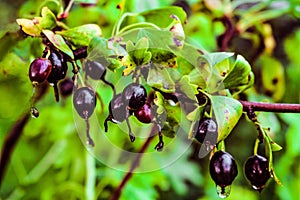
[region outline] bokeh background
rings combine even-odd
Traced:
[[[296,0],[257,1],[227,0],[180,1],[168,0],[126,0],[126,9],[130,12],[138,12],[170,5],[182,6],[189,16],[184,27],[186,35],[192,43],[207,52],[225,51],[239,53],[249,61],[255,74],[255,85],[237,98],[258,101],[300,103],[300,58],[299,54],[300,40],[300,2]],[[73,117],[72,97],[68,97],[56,103],[53,96],[52,88],[48,88],[46,96],[35,105],[40,111],[40,117],[36,119],[32,118],[28,121],[22,134],[18,140],[0,187],[0,199],[108,199],[121,181],[125,173],[111,168],[91,156],[78,136]],[[45,4],[55,11],[58,1],[66,6],[67,1],[42,0],[15,1],[1,0],[0,5],[0,124],[0,147],[2,148],[6,136],[19,117],[31,107],[33,88],[28,77],[28,69],[33,58],[40,57],[43,50],[41,39],[29,37],[23,39],[18,32],[17,18],[31,18],[39,15],[40,10]],[[252,153],[257,132],[253,124],[243,116],[226,141],[226,150],[234,156],[238,164],[239,174],[232,186],[231,194],[227,199],[242,199],[246,200],[267,199],[300,200],[300,144],[300,114],[258,113],[258,119],[265,127],[270,128],[272,138],[284,148],[280,151],[274,153],[274,163],[275,171],[284,186],[277,185],[273,179],[269,181],[267,187],[260,193],[254,191],[244,177],[243,166],[245,161]],[[145,200],[160,199],[201,199],[205,200],[218,199],[215,186],[208,173],[208,156],[202,159],[198,159],[199,144],[193,144],[178,160],[168,167],[148,173],[134,174],[123,190],[121,199]],[[119,18],[118,0],[98,1],[76,1],[65,23],[70,27],[91,23],[96,23],[101,27],[104,37],[110,38],[113,26]],[[127,136],[112,134],[112,139],[124,146],[128,143]],[[112,92],[107,88],[97,88],[106,103]],[[96,6],[84,7],[79,2],[96,3]],[[112,158],[119,158],[116,152],[111,151],[108,156]],[[238,32],[228,33],[234,26]],[[139,148],[143,143],[136,143],[135,148]],[[112,126],[112,132],[116,131]],[[263,148],[259,150],[263,153]]]

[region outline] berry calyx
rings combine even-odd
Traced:
[[[210,171],[210,175],[213,180],[217,186],[217,190],[220,186],[220,192],[218,189],[218,194],[221,198],[225,198],[229,195],[230,191],[230,187],[232,183],[237,175],[238,174],[237,165],[234,159],[229,153],[222,151],[219,151],[215,152],[210,161],[210,166],[209,164]],[[227,190],[225,189],[228,188]]]
[[[74,92],[73,99],[73,104],[77,112],[83,119],[87,119],[93,114],[96,104],[96,98],[95,93],[91,88],[87,87],[81,87]]]
[[[141,108],[145,103],[146,102],[147,94],[146,90],[142,85],[135,83],[131,83],[133,84],[129,84],[124,90],[122,94],[123,100],[126,104],[128,107],[128,108],[133,110]]]
[[[267,158],[264,157],[259,155],[254,155],[250,157],[249,157],[245,163],[244,169],[245,171],[245,175],[252,185],[253,188],[258,191],[262,191],[265,185],[270,177],[270,174],[268,164],[269,166]]]
[[[43,58],[37,58],[30,64],[29,73],[29,77],[31,81],[34,85],[39,84],[45,81],[48,77],[52,69],[52,64],[49,59]]]
[[[208,145],[215,145],[217,141],[218,135],[218,128],[216,123],[213,119],[209,118],[203,118],[199,121],[199,125],[194,131],[193,129],[193,134],[196,140],[200,142],[200,143],[204,143]]]
[[[134,114],[139,121],[143,123],[151,123],[152,120],[154,116],[153,109],[152,109],[150,104],[149,103],[145,103],[142,107],[134,111]]]

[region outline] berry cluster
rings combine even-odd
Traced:
[[[109,104],[109,113],[108,117],[104,121],[105,132],[109,131],[108,130],[108,126],[107,122],[110,121],[114,123],[120,123],[126,121],[129,131],[129,135],[131,142],[134,142],[135,137],[131,130],[130,124],[128,118],[133,115],[142,123],[153,123],[157,126],[159,137],[159,143],[154,148],[158,151],[162,151],[164,144],[161,130],[161,126],[158,122],[158,117],[156,113],[156,107],[153,102],[152,95],[147,96],[147,92],[145,88],[141,85],[137,83],[131,83],[124,88],[123,92],[115,95],[112,99]]]
[[[29,77],[33,85],[37,85],[42,83],[46,81],[52,85],[53,85],[55,93],[56,101],[59,101],[59,96],[57,84],[58,82],[59,81],[65,78],[67,73],[68,68],[67,61],[67,56],[55,48],[53,47],[49,48],[49,47],[45,49],[44,54],[42,58],[36,58],[31,64],[29,70]]]
[[[230,191],[230,186],[236,177],[238,173],[237,165],[233,157],[228,153],[221,150],[214,153],[210,161],[210,165],[209,165],[211,177],[217,186],[217,193],[221,198],[225,198],[229,195]],[[264,157],[259,155],[254,155],[249,157],[245,163],[244,168],[244,172],[246,177],[249,181],[255,190],[261,192],[270,177],[270,172],[268,164],[268,160]]]

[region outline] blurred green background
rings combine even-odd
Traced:
[[[187,37],[195,45],[208,52],[223,51],[236,52],[242,55],[249,61],[255,74],[255,84],[238,98],[259,101],[300,103],[300,58],[299,54],[300,38],[300,1],[285,0],[272,1],[212,0],[200,1],[192,0],[184,1],[164,0],[126,0],[126,11],[139,12],[174,4],[183,6],[189,15],[184,28]],[[0,195],[2,199],[108,199],[121,181],[125,173],[108,167],[90,155],[78,136],[74,122],[71,96],[56,103],[53,96],[53,92],[50,87],[44,98],[36,104],[41,113],[38,119],[30,118],[14,150],[1,186]],[[43,49],[41,39],[32,37],[22,38],[17,32],[19,28],[15,21],[18,18],[31,18],[38,15],[42,6],[47,4],[54,12],[59,1],[54,0],[44,1],[35,0],[23,1],[15,1],[1,0],[0,5],[0,97],[0,147],[2,148],[6,135],[20,116],[30,108],[30,101],[33,91],[28,75],[28,67],[33,59],[41,56]],[[259,120],[266,127],[271,127],[271,137],[284,149],[274,153],[274,168],[283,186],[277,185],[274,180],[270,180],[266,188],[260,193],[254,191],[244,177],[243,164],[252,153],[257,132],[253,124],[243,116],[226,141],[226,150],[234,156],[238,164],[239,172],[237,179],[233,182],[231,194],[227,199],[242,199],[246,200],[265,199],[275,199],[293,200],[300,199],[300,144],[300,114],[266,113],[258,113]],[[193,144],[178,160],[168,167],[149,173],[134,174],[123,190],[121,199],[186,199],[218,199],[215,186],[208,173],[208,156],[202,159],[198,159],[199,144]],[[75,1],[69,16],[65,22],[69,27],[90,23],[96,23],[101,27],[104,37],[109,38],[113,27],[119,16],[119,11],[116,7],[121,2],[116,0],[104,1],[100,0],[96,6],[86,7],[81,6],[79,1]],[[222,43],[224,34],[229,25],[225,19],[229,19],[239,32],[234,33],[227,43]],[[97,88],[106,102],[110,95],[110,90]],[[117,134],[111,134],[112,140],[123,142],[127,137],[121,137]],[[115,152],[109,152],[109,157],[120,158]],[[134,148],[138,149],[143,143],[136,143]]]

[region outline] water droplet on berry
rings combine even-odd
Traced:
[[[38,118],[39,116],[39,112],[37,108],[35,107],[31,107],[31,116],[34,118]]]
[[[216,186],[218,196],[223,199],[227,198],[230,194],[231,189],[231,185],[226,186],[224,187],[217,185],[217,188]]]

